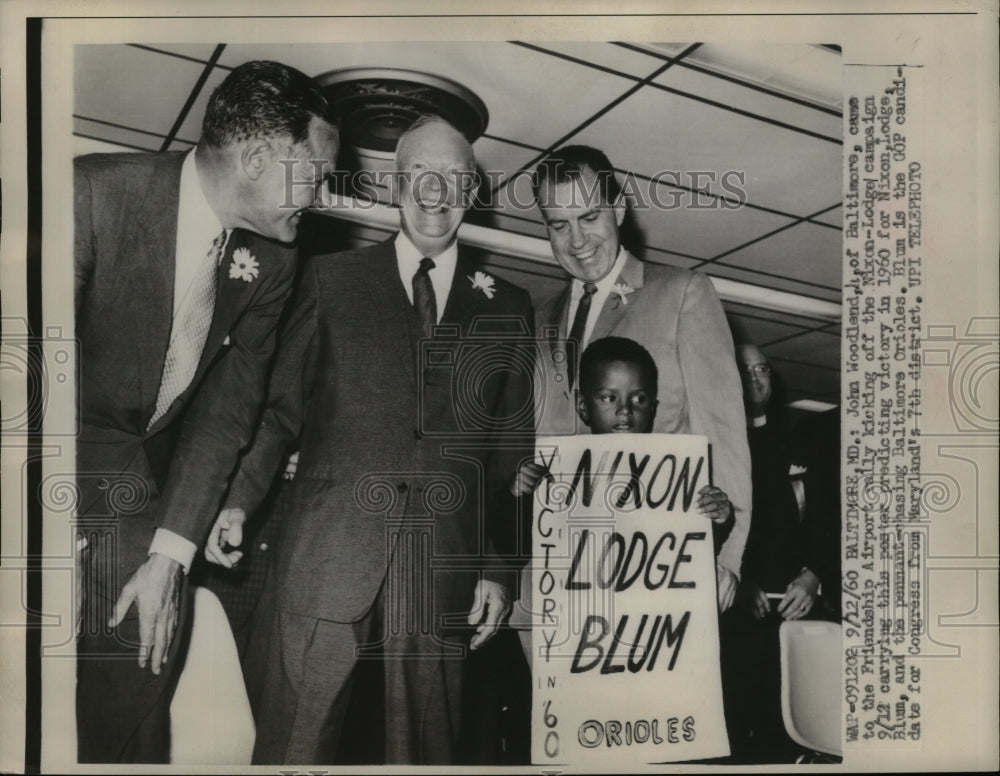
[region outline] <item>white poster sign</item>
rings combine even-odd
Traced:
[[[586,766],[641,764],[695,760],[728,754],[719,669],[718,621],[712,523],[696,511],[698,489],[709,483],[707,443],[704,437],[660,434],[607,434],[538,439],[537,457],[551,472],[537,487],[533,531],[532,597],[534,613],[532,637],[533,703],[533,759],[534,763]]]

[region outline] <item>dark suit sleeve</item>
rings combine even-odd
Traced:
[[[521,463],[532,457],[534,434],[533,367],[535,361],[534,316],[529,295],[521,290],[518,300],[516,318],[523,323],[524,340],[515,349],[523,357],[506,372],[497,417],[510,420],[496,435],[496,443],[487,461],[487,481],[486,522],[488,540],[486,550],[488,556],[484,576],[515,590],[516,571],[525,564],[530,553],[530,527],[532,504],[532,496],[514,497],[508,489]]]
[[[78,160],[74,160],[74,265],[76,312],[78,316],[92,275],[95,261],[93,225],[93,199],[90,179],[85,166]]]
[[[748,434],[753,468],[752,482],[753,488],[752,519],[743,559],[743,571],[747,577],[768,592],[783,593],[790,582],[796,578],[804,567],[809,566],[804,548],[797,501],[789,476],[789,462],[785,445],[775,424],[768,422],[762,426],[751,428]]]
[[[304,267],[292,308],[280,334],[278,351],[268,390],[268,401],[251,446],[242,457],[226,500],[226,507],[240,507],[249,514],[256,510],[268,493],[279,469],[289,451],[289,447],[300,435],[307,395],[315,367],[316,353],[318,284],[315,263],[309,262]]]
[[[184,417],[169,474],[161,500],[161,526],[201,546],[209,527],[216,516],[239,453],[249,442],[266,397],[267,377],[275,345],[277,324],[290,291],[296,263],[288,248],[278,250],[277,269],[230,332],[230,347],[208,371]]]
[[[803,483],[805,492],[805,513],[802,523],[806,556],[805,565],[816,573],[823,585],[825,597],[835,606],[839,606],[839,594],[841,575],[841,539],[840,434],[839,407],[820,415],[807,417],[798,423],[795,430],[795,462],[806,467]]]
[[[725,491],[734,507],[734,524],[718,555],[718,563],[739,576],[744,548],[749,530],[751,498],[751,468],[743,407],[741,383],[737,369],[732,339],[720,301],[708,277],[694,272],[685,293],[678,327],[677,340],[692,433],[707,435],[712,448],[715,485]]]

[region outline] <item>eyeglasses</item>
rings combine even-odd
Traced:
[[[745,374],[758,376],[762,376],[770,374],[772,368],[767,364],[755,364],[749,365],[741,366],[741,371]]]

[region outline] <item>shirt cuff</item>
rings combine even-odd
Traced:
[[[751,419],[751,427],[756,428],[762,427],[767,424],[767,419],[766,415],[759,415],[761,416],[756,416]]]
[[[185,576],[188,572],[198,548],[194,543],[167,529],[156,528],[149,550],[149,554],[157,553],[165,556],[177,562],[182,566]]]

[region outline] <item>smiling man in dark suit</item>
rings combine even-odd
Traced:
[[[76,329],[81,349],[80,401],[81,431],[76,447],[79,497],[78,573],[84,579],[78,650],[77,718],[80,762],[166,762],[169,756],[169,705],[190,612],[183,578],[218,509],[238,454],[249,441],[263,403],[277,324],[295,274],[295,240],[301,210],[311,205],[323,177],[331,171],[338,149],[338,134],[318,85],[300,72],[274,62],[249,62],[234,69],[210,97],[198,148],[187,153],[91,155],[74,160]]]
[[[257,705],[255,763],[317,763],[333,761],[359,659],[376,659],[382,681],[382,728],[370,735],[384,738],[383,761],[398,764],[449,764],[457,759],[465,649],[477,649],[493,636],[511,607],[510,579],[500,555],[516,551],[514,527],[520,505],[507,488],[520,461],[530,455],[532,428],[531,376],[533,355],[530,297],[523,290],[479,270],[457,245],[457,232],[466,211],[475,164],[470,144],[454,127],[439,119],[425,119],[402,135],[396,151],[402,231],[373,247],[313,258],[306,264],[287,325],[283,328],[266,411],[251,450],[242,460],[220,521],[219,544],[241,533],[244,519],[257,508],[290,450],[300,450],[295,478],[279,497],[276,509],[282,528],[272,577],[274,604],[262,699]]]

